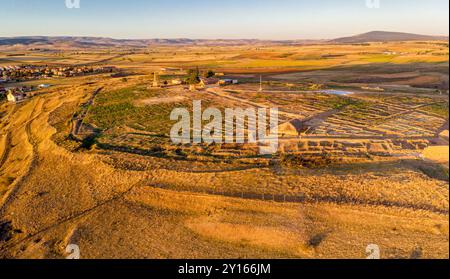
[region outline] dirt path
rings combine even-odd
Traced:
[[[77,117],[73,118],[72,121],[72,128],[71,135],[77,138],[79,137],[81,126],[82,128],[83,122],[84,120],[87,115],[89,107],[93,105],[95,100],[96,96],[101,92],[102,88],[98,88],[98,89],[94,91],[93,95],[91,97],[86,103],[81,106],[83,110],[82,110],[81,114],[77,115]]]

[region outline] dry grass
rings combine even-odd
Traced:
[[[428,147],[428,148],[424,150],[423,155],[425,159],[433,161],[439,163],[448,163],[449,161],[449,146],[435,146],[433,147]]]
[[[129,88],[150,84],[151,75],[130,76],[126,82],[102,76],[71,79],[12,109],[1,104],[1,118],[0,155],[8,150],[5,162],[0,168],[0,222],[9,221],[15,232],[9,241],[0,242],[0,258],[64,258],[64,247],[70,243],[79,244],[82,258],[364,258],[367,245],[378,244],[383,258],[448,258],[449,208],[448,179],[438,179],[428,170],[434,168],[434,164],[404,157],[381,159],[377,157],[327,164],[317,168],[306,168],[301,164],[287,164],[274,158],[255,158],[236,146],[186,147],[172,147],[173,157],[163,153],[158,156],[144,156],[94,148],[88,151],[74,149],[68,137],[72,117],[97,88],[103,87],[98,106],[108,104],[111,92],[125,91],[128,95],[116,98],[113,102],[147,100],[146,111],[152,117],[160,106],[188,102],[198,98],[205,101],[205,106],[216,105],[220,108],[243,105],[236,99],[227,99],[202,92],[190,93],[176,98],[177,103],[172,103],[173,97],[183,93],[162,90],[158,92],[128,92]],[[294,47],[269,47],[256,51],[241,47],[206,49],[201,47],[178,51],[175,57],[173,48],[161,48],[150,54],[137,54],[117,58],[113,63],[149,72],[163,64],[182,66],[204,65],[228,71],[247,72],[251,66],[257,71],[327,68],[340,64],[383,63],[389,58],[362,52],[379,52],[385,48],[401,53],[388,59],[392,63],[448,61],[448,57],[432,55],[441,52],[438,45],[392,44],[361,46],[308,46],[300,50]],[[312,115],[334,108],[339,101],[331,96],[283,93],[268,98],[244,91],[233,94],[252,102],[277,104],[293,112],[303,109]],[[332,121],[345,121],[365,127],[390,107],[393,111],[435,101],[433,97],[390,101],[385,95],[368,98],[371,107],[350,107]],[[110,141],[138,145],[147,142],[148,133],[141,137],[122,137],[121,132],[145,131],[145,127],[169,125],[151,118],[132,118],[137,115],[125,115],[123,128],[113,124],[103,128],[110,129]],[[54,61],[86,62],[108,58],[106,54],[54,57]],[[443,123],[441,118],[420,113],[420,117],[434,120],[417,126],[427,133]],[[423,153],[433,160],[443,151],[432,147]],[[134,128],[126,125],[140,122],[142,126]],[[11,143],[7,143],[5,133],[11,134]],[[330,52],[339,56],[321,57]],[[433,52],[420,53],[425,47]],[[214,157],[212,153],[222,153],[222,157]]]

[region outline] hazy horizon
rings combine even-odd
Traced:
[[[189,40],[231,40],[229,41],[238,40],[250,40],[273,41],[303,41],[301,40],[310,41],[325,41],[329,40],[338,39],[337,37],[329,38],[325,38],[311,39],[307,38],[287,39],[274,39],[266,38],[268,39],[248,38],[205,38],[183,37],[169,37],[137,38],[119,38],[104,36],[76,36],[68,34],[69,35],[30,35],[8,36],[0,36],[0,38],[26,38],[37,37],[60,38],[64,38],[68,37],[73,38],[96,38],[118,40],[184,40],[182,39]],[[440,37],[449,37],[449,35],[435,34],[421,34],[405,32],[400,31],[380,30],[373,30],[358,34],[348,34],[341,37],[350,37],[359,35],[371,32],[384,32],[405,33],[419,35],[424,35]]]
[[[366,0],[350,0],[342,1],[320,0],[316,1],[298,0],[277,1],[273,0],[253,0],[241,1],[233,0],[226,2],[197,0],[193,1],[169,0],[164,1],[158,0],[149,1],[139,0],[129,1],[81,0],[79,9],[66,7],[65,0],[26,1],[22,0],[0,0],[2,7],[0,14],[7,26],[0,31],[0,37],[45,36],[98,37],[120,39],[249,39],[272,40],[313,40],[330,39],[355,35],[377,30],[382,31],[399,32],[438,36],[448,36],[449,4],[447,0],[431,0],[427,1],[413,0],[380,1],[380,6],[369,7]]]

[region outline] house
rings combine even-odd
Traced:
[[[172,85],[181,85],[183,83],[181,79],[172,79],[171,82]]]
[[[238,84],[238,80],[228,79],[221,79],[219,82],[219,84],[223,86],[226,85]]]
[[[7,100],[10,102],[15,102],[15,103],[23,101],[25,99],[26,95],[22,93],[15,93],[10,90],[7,95]]]
[[[199,81],[198,87],[203,88],[209,88],[214,87],[219,85],[219,79],[215,78],[200,78],[200,83]]]

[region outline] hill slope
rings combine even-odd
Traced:
[[[448,40],[448,37],[440,36],[432,36],[415,34],[396,32],[376,31],[372,31],[374,32],[370,32],[354,36],[349,37],[345,37],[332,40],[331,42],[336,43],[356,43],[377,42],[403,41],[425,41],[444,40]]]

